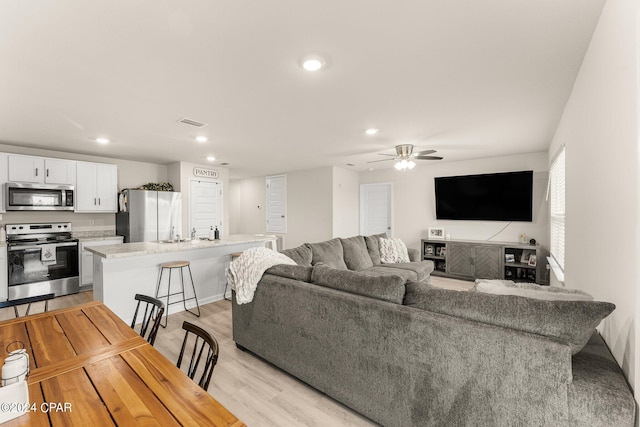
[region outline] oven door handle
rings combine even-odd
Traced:
[[[28,249],[41,249],[43,245],[19,245],[15,246],[11,246],[7,249],[10,251],[18,251]],[[55,248],[62,247],[76,246],[79,244],[76,242],[72,242],[68,243],[60,243],[54,244]]]

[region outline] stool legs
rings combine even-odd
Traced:
[[[166,308],[164,318],[164,323],[161,322],[161,326],[166,328],[168,321],[169,307],[170,305],[182,302],[185,310],[198,317],[201,315],[200,309],[196,293],[195,286],[189,264],[185,266],[189,269],[190,279],[194,296],[186,299],[185,292],[185,287],[183,269],[185,267],[161,267],[161,270],[156,290],[156,298],[166,298]],[[177,292],[171,293],[171,286],[172,272],[173,268],[180,268],[180,276],[182,288]],[[159,295],[159,292],[162,278],[165,268],[169,270],[168,282],[166,295]],[[187,300],[195,300],[197,312],[187,308],[186,303]],[[170,302],[170,297],[175,295],[182,295],[182,298],[176,301]]]
[[[201,314],[199,304],[197,298],[195,287],[191,271],[190,266],[187,266],[189,273],[193,291],[194,297],[189,299],[194,299],[196,303],[197,313],[197,314],[186,307],[186,301],[187,299],[184,299],[184,280],[182,280],[183,290],[183,304],[186,311],[188,311],[198,317],[200,317]],[[183,270],[181,267],[181,279],[182,277]]]
[[[227,281],[226,281],[224,290],[223,295],[223,299],[229,301],[231,301],[231,299],[226,297],[226,293],[229,283],[227,278]]]

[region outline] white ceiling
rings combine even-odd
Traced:
[[[153,0],[3,0],[0,4],[0,143],[166,164],[179,160],[206,164],[207,154],[230,164],[232,179],[325,166],[337,166],[360,170],[393,166],[391,162],[365,164],[380,159],[379,152],[392,153],[395,144],[412,143],[419,149],[435,149],[448,161],[542,151],[547,149],[601,11],[604,0],[315,0],[183,0],[170,2]],[[325,55],[329,67],[314,74],[300,69],[300,58],[312,52]],[[200,130],[177,122],[183,116],[209,124]],[[94,143],[96,136],[106,136],[113,142],[105,146]],[[368,126],[381,129],[374,138],[363,134]],[[210,139],[204,144],[193,141],[201,133]]]

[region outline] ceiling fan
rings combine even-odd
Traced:
[[[427,150],[413,153],[414,146],[411,144],[403,144],[395,146],[396,155],[379,153],[379,155],[388,156],[392,157],[392,158],[367,162],[367,163],[371,163],[392,160],[398,160],[394,166],[398,170],[414,169],[416,163],[412,160],[440,160],[444,157],[429,155],[436,152],[436,150]]]

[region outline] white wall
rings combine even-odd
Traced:
[[[265,177],[257,177],[248,179],[231,181],[229,190],[230,196],[230,234],[266,234],[266,184]]]
[[[291,172],[287,173],[287,232],[284,236],[283,248],[292,248],[308,242],[317,242],[340,236],[348,237],[358,234],[358,198],[359,178],[356,172],[334,167],[327,167],[308,170]],[[241,180],[232,181],[230,185],[231,214],[230,225],[233,234],[253,234],[266,233],[266,195],[265,176]]]
[[[332,200],[332,183],[333,171],[330,167],[287,173],[287,232],[284,243],[284,248],[292,248],[308,242],[316,242],[331,239],[333,235]]]
[[[70,153],[0,144],[0,152],[58,158],[94,162],[116,164],[118,168],[118,188],[121,190],[125,188],[134,188],[149,182],[167,182],[167,165],[149,163]],[[14,212],[3,213],[0,223],[4,224],[26,222],[48,222],[52,221],[61,222],[72,222],[74,230],[78,231],[93,230],[115,230],[115,214],[96,214],[86,213],[76,214],[72,212],[30,212],[26,213]]]
[[[410,247],[418,249],[422,238],[427,238],[428,228],[432,226],[444,227],[446,232],[454,239],[484,240],[514,242],[518,241],[520,233],[525,233],[547,248],[549,242],[548,229],[548,208],[545,200],[548,176],[547,153],[534,153],[525,155],[498,157],[456,162],[434,162],[420,161],[413,170],[401,172],[393,168],[361,173],[360,183],[392,182],[393,186],[393,220],[394,236],[402,239]],[[534,205],[533,222],[462,221],[435,220],[434,177],[518,171],[523,170],[534,170]]]
[[[354,236],[359,234],[359,173],[341,168],[333,167],[333,237],[347,237]]]
[[[638,177],[639,173],[638,148],[638,72],[636,63],[639,56],[637,39],[639,2],[632,0],[609,0],[605,5],[549,150],[549,163],[562,144],[566,144],[566,243],[565,275],[566,287],[582,289],[598,299],[616,303],[616,309],[601,325],[601,331],[612,352],[633,386],[639,382],[638,365],[638,296],[640,252],[638,248]]]

